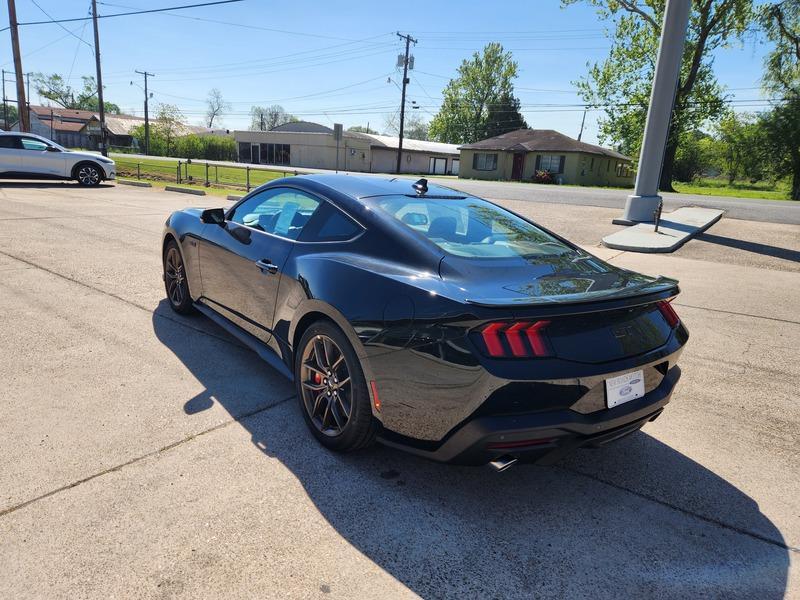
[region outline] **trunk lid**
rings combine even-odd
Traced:
[[[440,265],[440,276],[457,289],[461,300],[471,304],[489,307],[515,307],[569,304],[618,299],[674,291],[673,295],[678,292],[677,281],[666,277],[651,277],[613,266],[587,253],[577,250],[560,255],[548,255],[527,258],[519,257],[503,259],[472,259],[446,255],[442,259]]]

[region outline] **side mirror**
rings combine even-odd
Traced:
[[[46,150],[49,152],[61,152],[61,150],[60,149],[53,146],[47,146]]]
[[[208,224],[214,224],[222,226],[225,222],[225,213],[224,209],[220,208],[212,208],[204,210],[201,214],[201,222]]]

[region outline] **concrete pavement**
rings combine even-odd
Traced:
[[[517,467],[499,476],[488,470],[436,465],[383,447],[344,457],[325,452],[306,431],[289,383],[206,319],[178,317],[166,307],[160,276],[159,237],[165,215],[181,206],[227,204],[217,197],[194,198],[143,189],[105,187],[87,191],[70,184],[4,184],[0,189],[0,382],[3,386],[0,442],[0,597],[251,597],[284,598],[471,597],[692,596],[778,598],[800,595],[797,561],[800,544],[800,477],[797,472],[800,413],[795,402],[800,376],[795,357],[800,338],[796,304],[800,272],[800,228],[793,225],[726,220],[670,256],[634,255],[596,247],[614,209],[511,200],[506,203],[620,266],[680,278],[683,291],[676,308],[693,336],[682,358],[683,380],[663,416],[643,431],[602,450],[583,451],[554,467]]]

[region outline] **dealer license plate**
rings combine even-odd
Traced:
[[[645,392],[644,378],[642,369],[615,377],[610,378],[605,381],[606,388],[607,406],[611,408],[644,396]]]

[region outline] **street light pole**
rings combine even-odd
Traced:
[[[614,223],[630,225],[639,222],[652,221],[654,212],[661,201],[658,191],[658,187],[680,70],[684,46],[691,8],[691,0],[667,0],[662,26],[661,38],[640,156],[634,193],[627,198],[623,219],[614,219]]]

